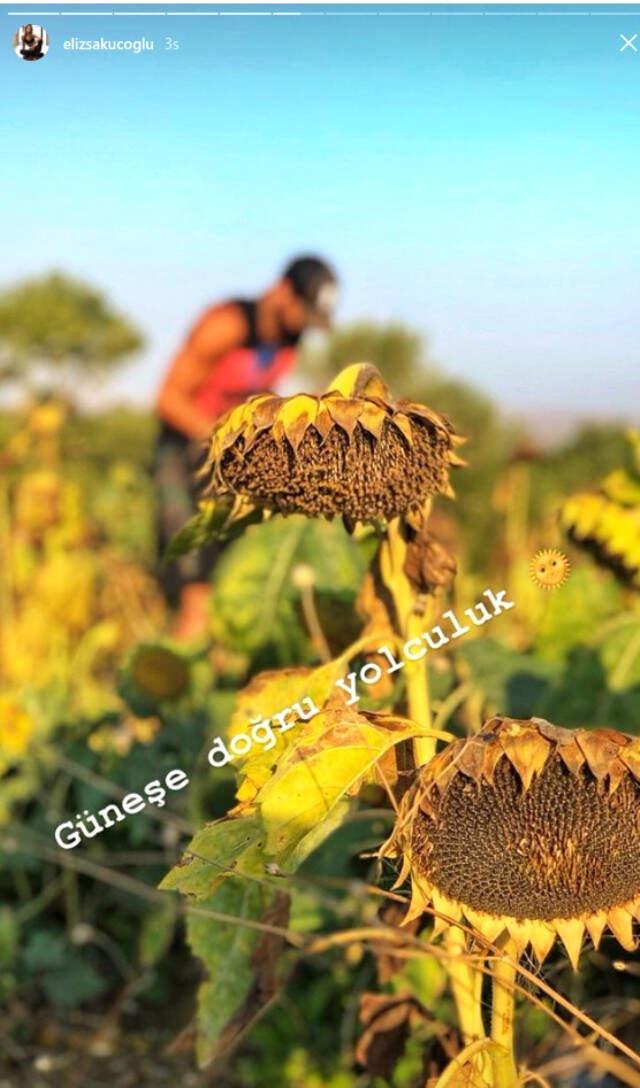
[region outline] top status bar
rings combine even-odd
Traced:
[[[579,7],[585,10],[615,8],[639,8],[638,0],[596,0],[592,3],[588,0],[459,0],[413,0],[382,0],[379,4],[374,0],[277,0],[277,8],[291,6],[296,8],[313,7],[348,7],[365,6],[390,10],[396,8],[418,7],[429,8],[440,7],[454,9],[478,7],[485,9],[521,6],[534,10],[546,7],[560,9]],[[105,7],[113,11],[114,6],[124,10],[128,7],[158,6],[158,0],[114,0],[98,0],[64,0],[65,8],[77,6],[97,8]],[[169,0],[171,7],[187,6],[191,8],[198,7],[241,7],[239,3],[211,0]],[[249,0],[247,7],[273,9],[273,0]],[[38,7],[44,9],[48,6],[59,7],[59,0],[38,0]]]

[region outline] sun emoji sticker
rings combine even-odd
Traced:
[[[543,549],[534,556],[530,563],[530,571],[532,579],[542,588],[551,590],[559,588],[568,578],[570,571],[570,564],[566,555],[558,549]]]

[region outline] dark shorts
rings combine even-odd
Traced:
[[[156,494],[157,575],[167,600],[173,605],[177,605],[183,586],[208,581],[213,567],[222,551],[222,545],[215,542],[169,563],[163,561],[167,548],[175,535],[195,512],[202,488],[196,476],[203,459],[202,448],[166,426],[162,426],[156,443],[152,471]]]

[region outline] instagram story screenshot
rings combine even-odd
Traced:
[[[239,2],[0,3],[2,110],[0,296],[0,1088],[618,1088],[640,1088],[640,4]]]

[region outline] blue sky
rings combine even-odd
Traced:
[[[319,250],[335,261],[344,281],[340,318],[400,319],[428,335],[431,353],[451,374],[472,379],[509,408],[594,413],[640,411],[640,212],[640,53],[620,52],[619,34],[640,31],[640,7],[620,13],[504,13],[344,12],[282,17],[86,15],[32,16],[50,29],[52,49],[42,63],[24,64],[6,47],[0,53],[0,77],[5,110],[2,219],[1,284],[57,267],[93,281],[140,324],[148,336],[148,348],[103,394],[148,399],[181,337],[204,304],[221,296],[258,291],[297,250]],[[61,42],[72,37],[153,38],[156,51],[134,55],[63,51]],[[16,5],[0,8],[7,42],[20,19],[7,10],[44,11]],[[163,51],[165,35],[179,40],[179,51]]]

